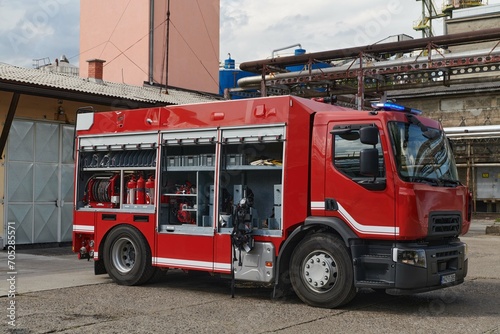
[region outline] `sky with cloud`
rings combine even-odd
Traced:
[[[64,54],[68,57],[71,63],[77,64],[79,49],[79,1],[71,0],[0,0],[0,61],[9,64],[27,67],[31,67],[34,59],[49,57],[51,61]]]
[[[297,44],[309,52],[329,50],[371,44],[392,35],[406,34],[416,38],[421,37],[421,33],[413,30],[414,23],[421,16],[422,2],[411,0],[352,0],[348,1],[316,0],[301,1],[293,0],[221,0],[220,5],[221,28],[220,33],[220,55],[221,61],[227,58],[228,52],[238,62],[270,58],[273,50]],[[71,63],[78,64],[79,50],[79,0],[0,0],[0,62],[19,66],[32,67],[34,59],[41,59],[48,57],[51,61],[65,54]],[[436,34],[442,34],[442,22],[437,20],[434,24]],[[276,53],[280,55],[287,55],[294,51],[292,49]],[[500,0],[490,0],[489,4],[499,4]],[[441,0],[436,0],[436,6],[441,7]]]

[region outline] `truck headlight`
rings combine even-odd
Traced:
[[[396,262],[415,266],[422,267],[426,268],[426,257],[424,249],[403,249],[393,248],[393,261]]]

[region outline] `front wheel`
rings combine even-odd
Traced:
[[[290,266],[290,279],[293,287],[299,298],[307,304],[312,306],[326,308],[334,308],[345,304],[352,300],[356,294],[356,290],[354,286],[352,261],[347,249],[343,242],[338,238],[330,234],[321,234],[317,233],[308,236],[296,247],[292,255]]]
[[[130,226],[120,226],[113,229],[109,234],[105,242],[104,249],[104,265],[109,275],[117,284],[124,285],[139,285],[148,281],[155,273],[155,267],[152,267],[151,260],[151,252],[146,240],[142,234],[135,228]]]

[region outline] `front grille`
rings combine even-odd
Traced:
[[[436,258],[440,258],[447,257],[456,256],[458,255],[458,251],[455,250],[453,251],[442,252],[436,253]]]
[[[428,237],[438,237],[457,236],[460,234],[462,222],[462,218],[460,212],[435,212],[430,214],[429,218],[429,222]]]

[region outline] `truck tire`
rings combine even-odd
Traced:
[[[129,226],[120,226],[111,230],[105,242],[104,253],[104,265],[109,275],[117,284],[130,286],[144,284],[155,274],[157,268],[152,266],[151,253],[150,248],[145,238],[136,228]]]
[[[354,286],[352,261],[345,244],[338,238],[330,234],[322,234],[316,233],[309,236],[302,240],[294,250],[292,254],[290,265],[290,279],[293,287],[297,295],[302,301],[311,306],[326,308],[334,308],[345,304],[352,300],[356,294],[356,290]]]

